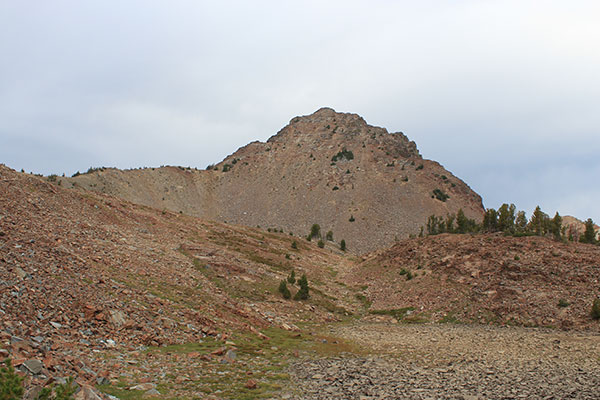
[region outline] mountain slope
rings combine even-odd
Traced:
[[[364,294],[371,302],[373,310],[412,309],[413,318],[437,321],[459,321],[573,328],[587,328],[599,331],[600,325],[589,316],[594,299],[600,296],[600,246],[576,243],[561,243],[545,237],[506,237],[500,234],[461,235],[444,234],[430,237],[405,240],[388,249],[371,254],[344,276],[349,283],[366,288]],[[408,280],[408,271],[413,278]]]
[[[210,338],[219,338],[215,345],[223,346],[228,336],[245,333],[258,339],[263,335],[257,332],[268,327],[291,330],[298,321],[320,322],[336,320],[359,306],[346,287],[333,281],[333,271],[345,270],[350,262],[338,249],[323,248],[283,233],[269,233],[261,230],[210,222],[177,213],[164,212],[88,191],[66,189],[37,177],[16,172],[0,164],[0,338],[2,342],[0,358],[10,356],[18,367],[28,360],[43,361],[43,377],[73,375],[92,384],[98,376],[117,379],[119,369],[128,366],[125,360],[110,361],[101,355],[114,349],[121,353],[148,346],[182,345],[188,343],[200,343]],[[298,276],[306,272],[311,289],[310,303],[283,299],[277,290],[280,281],[286,278],[293,268]],[[295,239],[299,243],[296,250],[290,246]],[[44,378],[36,375],[34,381],[45,382]]]
[[[417,233],[429,215],[454,213],[461,207],[469,218],[480,219],[484,211],[480,197],[463,182],[434,161],[423,160],[414,143],[401,133],[388,133],[386,129],[370,126],[357,114],[339,113],[324,107],[311,115],[293,118],[289,124],[265,143],[253,142],[241,148],[208,171],[170,167],[122,171],[114,169],[105,169],[63,180],[65,185],[73,185],[117,196],[159,209],[167,209],[214,220],[253,226],[269,227],[306,235],[313,223],[320,224],[324,232],[332,229],[336,242],[345,239],[351,252],[364,252],[392,244],[396,239]]]

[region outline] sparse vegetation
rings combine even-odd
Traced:
[[[14,400],[21,399],[24,391],[23,386],[23,378],[16,374],[10,359],[6,359],[4,367],[0,368],[0,400]]]
[[[349,151],[345,148],[342,149],[342,150],[332,157],[331,161],[334,162],[341,161],[345,159],[349,161],[354,159],[353,151]]]
[[[593,303],[591,311],[591,317],[596,320],[600,320],[600,298],[596,298]]]
[[[298,284],[300,288],[294,297],[294,300],[305,300],[309,298],[309,287],[307,278],[305,274],[303,274],[301,278],[298,280]]]
[[[563,308],[567,307],[571,304],[569,302],[564,299],[559,299],[558,303],[558,307]]]
[[[320,237],[321,236],[320,229],[320,225],[318,224],[313,224],[310,231],[309,236],[311,239],[316,237]]]
[[[292,270],[290,274],[287,278],[287,282],[293,285],[294,284],[296,283],[295,272],[292,268]]]
[[[285,280],[282,280],[280,283],[278,290],[282,295],[284,299],[290,299],[291,297],[291,293],[288,288]]]
[[[585,223],[585,230],[583,236],[580,240],[580,242],[585,243],[594,244],[597,242],[596,235],[596,231],[593,220],[590,218],[588,218]]]
[[[433,197],[434,197],[438,200],[442,201],[443,202],[444,202],[451,197],[448,195],[440,189],[438,188],[437,188],[433,190]]]

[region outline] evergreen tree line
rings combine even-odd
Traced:
[[[572,227],[563,226],[563,220],[558,211],[552,219],[537,206],[529,220],[528,220],[524,211],[517,211],[515,205],[505,203],[497,210],[490,208],[486,210],[482,222],[478,223],[474,220],[466,217],[462,209],[455,214],[450,214],[445,217],[432,215],[428,218],[425,228],[421,227],[420,237],[424,236],[424,229],[427,235],[435,235],[443,233],[453,233],[502,232],[508,235],[517,236],[546,236],[565,241],[578,241],[584,243],[597,244],[596,232],[593,220],[589,218],[585,223],[585,230],[582,234]]]

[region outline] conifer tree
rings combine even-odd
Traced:
[[[550,228],[551,226],[551,232],[555,239],[557,240],[561,240],[561,236],[563,232],[562,227],[562,218],[557,211],[554,217],[551,221]]]
[[[527,230],[527,226],[528,222],[526,217],[526,213],[523,211],[519,211],[517,214],[515,222],[515,230],[520,233],[525,233]]]
[[[596,243],[596,232],[593,220],[590,218],[588,218],[585,223],[585,230],[583,236],[580,240],[581,242],[586,243],[592,244]]]
[[[548,216],[541,210],[540,206],[537,206],[533,214],[529,224],[530,230],[536,234],[537,236],[541,236],[545,235],[546,231]]]
[[[457,225],[456,232],[459,233],[467,233],[469,229],[469,222],[462,209],[458,210],[456,218]]]

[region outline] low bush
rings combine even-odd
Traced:
[[[593,319],[598,320],[600,319],[600,298],[596,298],[598,299],[595,299],[592,306],[591,315]]]
[[[280,283],[278,290],[286,300],[291,298],[291,294],[288,288],[285,280],[282,280]]]

